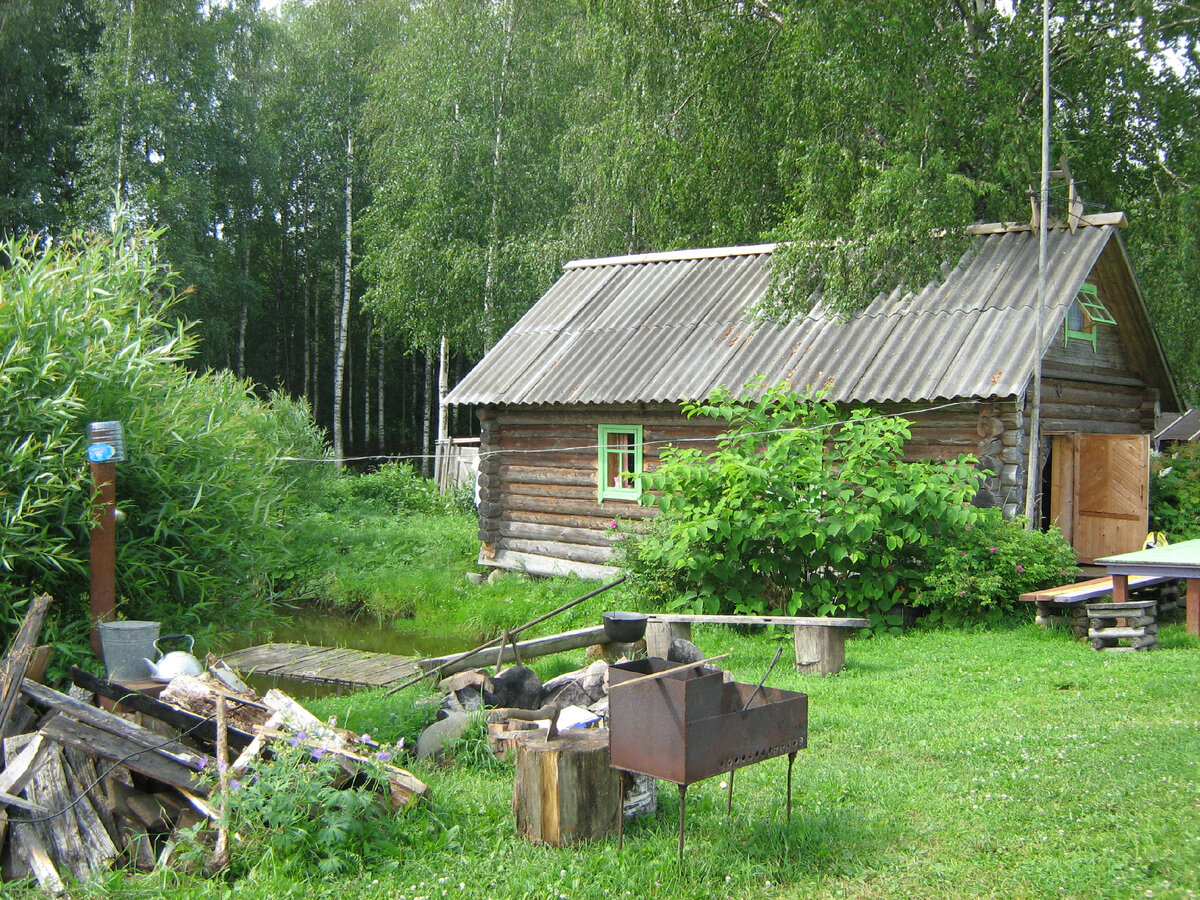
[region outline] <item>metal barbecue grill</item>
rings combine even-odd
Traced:
[[[610,767],[673,782],[679,786],[679,854],[683,851],[687,785],[716,775],[729,773],[729,803],[732,799],[733,773],[737,768],[787,754],[787,814],[790,822],[792,769],[797,751],[807,746],[807,694],[735,682],[725,683],[721,672],[707,672],[658,658],[648,658],[609,666]],[[637,679],[635,683],[620,688],[621,683]]]

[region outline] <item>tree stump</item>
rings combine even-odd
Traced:
[[[513,807],[518,832],[532,842],[561,847],[617,833],[620,773],[609,766],[609,737],[607,729],[580,729],[563,732],[557,739],[549,740],[542,736],[524,738],[516,744]]]

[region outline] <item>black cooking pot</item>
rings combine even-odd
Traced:
[[[647,614],[632,612],[615,611],[603,613],[603,625],[606,635],[611,642],[630,643],[640,640],[644,635],[647,623]]]

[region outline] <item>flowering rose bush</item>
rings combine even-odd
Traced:
[[[976,521],[959,529],[945,532],[926,548],[925,563],[909,590],[909,604],[930,607],[929,622],[959,624],[997,620],[1018,611],[1019,594],[1068,582],[1077,569],[1073,550],[1056,527],[1044,532],[1026,530],[1023,521],[1004,521],[999,509],[981,510]]]

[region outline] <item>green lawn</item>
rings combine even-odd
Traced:
[[[689,789],[686,857],[681,868],[675,858],[677,790],[661,782],[659,814],[628,825],[623,854],[612,840],[565,851],[532,846],[516,836],[511,812],[511,771],[409,766],[431,786],[430,803],[406,817],[395,871],[323,882],[278,870],[253,847],[237,851],[258,868],[226,889],[239,897],[295,895],[406,898],[710,898],[714,897],[879,898],[1192,897],[1200,889],[1200,643],[1174,625],[1163,628],[1162,649],[1149,653],[1098,653],[1061,631],[1044,632],[1031,625],[1007,632],[917,632],[848,642],[846,670],[834,678],[803,678],[779,666],[769,683],[809,693],[809,746],[797,757],[792,825],[784,823],[785,758],[739,770],[732,821],[726,821],[719,777]],[[696,640],[708,654],[733,653],[724,663],[741,681],[757,681],[782,637],[709,626],[696,629]],[[353,729],[370,728],[393,701],[360,695],[320,701],[315,710]],[[213,896],[215,886],[159,877],[152,884],[123,878],[102,891],[159,890],[178,895]]]

